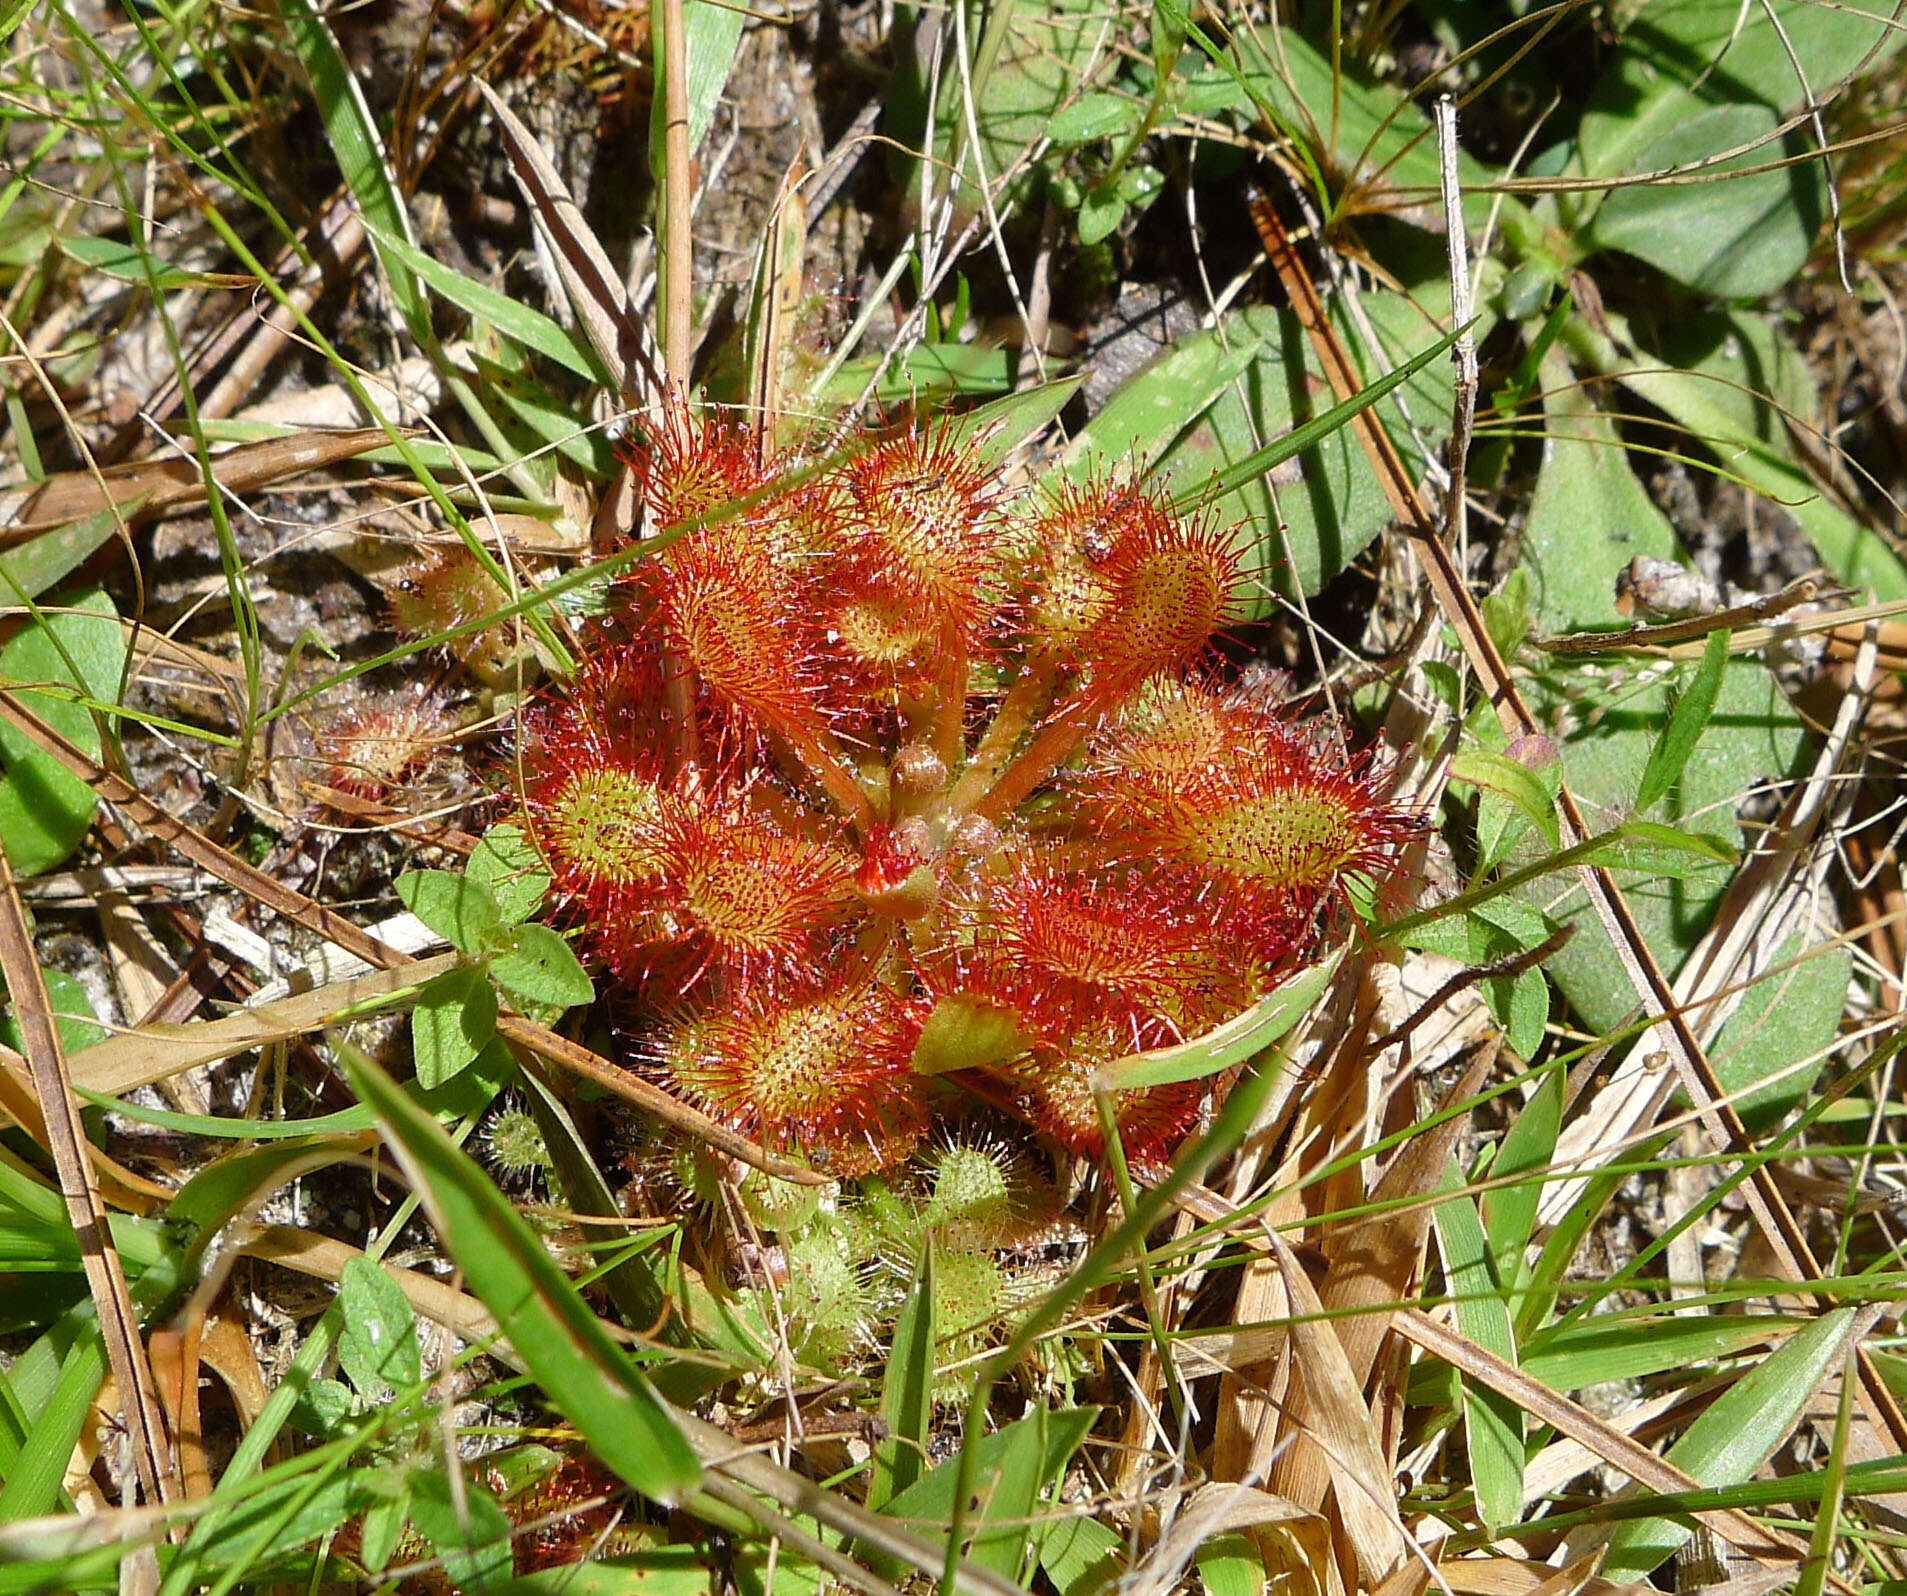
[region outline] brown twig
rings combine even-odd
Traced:
[[[75,1232],[112,1372],[123,1402],[127,1433],[142,1491],[149,1503],[171,1503],[179,1493],[174,1457],[139,1326],[107,1221],[76,1100],[71,1092],[64,1051],[11,866],[0,845],[0,968],[25,1040],[25,1051],[63,1198]]]
[[[657,15],[664,94],[664,183],[662,229],[664,296],[663,352],[667,372],[682,394],[689,390],[692,354],[692,190],[690,159],[684,0],[662,0]]]

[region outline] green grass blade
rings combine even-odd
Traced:
[[[434,347],[428,300],[422,284],[404,258],[382,251],[380,237],[393,235],[413,244],[408,212],[394,184],[382,141],[368,106],[324,19],[304,0],[283,0],[280,9],[294,48],[310,82],[331,148],[347,185],[371,228],[372,241],[404,323],[422,348]]]
[[[436,1224],[441,1242],[463,1271],[472,1292],[488,1306],[551,1402],[570,1418],[605,1463],[641,1494],[666,1504],[679,1501],[698,1484],[702,1472],[696,1456],[641,1372],[595,1318],[533,1231],[472,1160],[461,1153],[437,1123],[364,1055],[346,1047],[342,1057],[354,1092],[370,1106]]]
[[[1719,698],[1729,657],[1730,632],[1721,629],[1709,635],[1698,671],[1686,690],[1678,698],[1670,718],[1649,757],[1635,801],[1635,814],[1643,815],[1674,788],[1710,721]]]
[[[1513,1365],[1519,1361],[1510,1313],[1491,1266],[1488,1240],[1474,1200],[1465,1194],[1462,1171],[1453,1166],[1446,1171],[1445,1189],[1453,1195],[1435,1205],[1432,1216],[1459,1327],[1467,1338]],[[1524,1451],[1522,1412],[1514,1402],[1469,1380],[1461,1381],[1471,1477],[1479,1516],[1491,1535],[1519,1520],[1522,1508]]]
[[[1842,1353],[1857,1310],[1849,1306],[1824,1313],[1750,1371],[1718,1398],[1668,1451],[1667,1459],[1707,1486],[1724,1486],[1748,1480],[1792,1431],[1808,1401]],[[1609,1541],[1603,1577],[1624,1582],[1643,1579],[1685,1543],[1693,1531],[1687,1523],[1662,1516],[1619,1524]]]
[[[923,1247],[919,1267],[897,1317],[882,1387],[881,1414],[889,1435],[875,1450],[866,1506],[878,1512],[922,1477],[933,1415],[933,1381],[938,1330],[936,1326],[933,1247]]]

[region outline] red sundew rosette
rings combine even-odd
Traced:
[[[660,427],[637,427],[619,442],[617,454],[630,470],[654,531],[661,531],[697,520],[707,529],[729,519],[729,507],[766,485],[755,429],[737,416],[711,411],[693,415],[679,398],[670,398]]]
[[[773,993],[759,992],[715,1011],[685,1015],[661,1034],[654,1046],[655,1066],[673,1090],[707,1114],[772,1148],[802,1154],[818,1169],[843,1178],[868,1173],[906,1158],[925,1133],[929,1118],[921,1081],[911,1062],[924,1017],[921,1006],[879,985],[844,977],[837,986],[820,971],[808,981]]]

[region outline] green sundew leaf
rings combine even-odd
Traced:
[[[372,1108],[422,1200],[446,1249],[463,1272],[469,1289],[487,1305],[551,1403],[568,1417],[602,1461],[642,1495],[666,1504],[677,1503],[700,1482],[701,1469],[694,1452],[628,1354],[612,1340],[553,1260],[543,1243],[473,1161],[459,1151],[440,1127],[363,1054],[346,1046],[340,1053],[355,1094]]]
[[[1539,829],[1552,850],[1560,848],[1559,824],[1556,815],[1553,792],[1529,766],[1509,756],[1484,747],[1472,745],[1461,750],[1452,761],[1450,772],[1452,778],[1501,795],[1506,798]]]
[[[881,1415],[889,1434],[874,1450],[866,1506],[876,1513],[922,1478],[932,1423],[935,1355],[939,1332],[936,1321],[933,1249],[930,1244],[921,1248],[919,1265],[896,1319],[882,1385]]]
[[[1543,1186],[1542,1176],[1551,1162],[1560,1130],[1564,1103],[1564,1071],[1552,1068],[1543,1075],[1505,1132],[1490,1170],[1492,1188],[1481,1195],[1480,1208],[1498,1280],[1513,1287],[1525,1273],[1525,1252],[1532,1237]],[[1498,1185],[1494,1183],[1524,1174],[1531,1178],[1518,1184]]]
[[[125,650],[122,628],[109,598],[94,587],[71,598],[63,610],[32,619],[0,651],[0,685],[15,689],[22,704],[93,758],[101,753],[100,733],[91,711],[57,693],[32,690],[14,684],[62,684],[101,704],[115,702]],[[15,874],[25,877],[55,868],[75,850],[90,828],[98,802],[91,788],[10,724],[0,723],[0,836]]]
[[[1640,1380],[1675,1369],[1686,1369],[1748,1354],[1785,1331],[1797,1331],[1811,1321],[1790,1316],[1710,1314],[1702,1317],[1653,1313],[1598,1314],[1536,1333],[1523,1348],[1522,1367],[1530,1377],[1555,1390],[1569,1393],[1604,1383]]]
[[[1851,1305],[1823,1313],[1741,1377],[1699,1416],[1665,1456],[1700,1484],[1715,1487],[1738,1484],[1751,1478],[1790,1434],[1819,1385],[1843,1356],[1856,1311]],[[1608,1540],[1603,1576],[1623,1582],[1644,1579],[1687,1541],[1693,1531],[1686,1521],[1653,1518],[1618,1522]]]
[[[361,1256],[347,1260],[340,1275],[339,1291],[343,1309],[343,1326],[338,1349],[339,1365],[358,1393],[373,1405],[418,1386],[423,1378],[415,1317],[409,1301],[385,1268]]]
[[[1089,248],[1110,236],[1125,218],[1127,203],[1117,192],[1096,186],[1084,196],[1078,211],[1078,228],[1080,243]]]
[[[63,971],[47,968],[42,973],[60,1039],[69,1055],[106,1038],[111,1033],[98,1023],[93,1007],[84,987],[75,977]],[[16,1017],[10,1010],[0,1022],[0,1039],[17,1052],[24,1052],[24,1039]]]
[[[1095,1074],[1095,1084],[1105,1090],[1131,1090],[1207,1078],[1237,1065],[1273,1044],[1299,1021],[1329,986],[1344,953],[1340,947],[1319,963],[1293,975],[1243,1013],[1191,1041],[1134,1054],[1101,1067]]]
[[[474,965],[450,971],[425,985],[412,1016],[413,1053],[417,1080],[425,1090],[435,1090],[453,1079],[473,1063],[494,1038],[497,1008],[495,991],[483,966]]]
[[[41,533],[0,554],[0,602],[17,604],[22,596],[36,598],[79,568],[102,546],[116,536],[120,527],[136,515],[148,496],[143,494]]]
[[[1675,708],[1645,767],[1635,802],[1635,813],[1643,815],[1668,794],[1681,776],[1713,714],[1728,661],[1730,637],[1724,629],[1709,634],[1699,668],[1686,690],[1678,697]]]
[[[401,902],[431,929],[465,954],[478,958],[495,947],[504,933],[505,917],[489,887],[480,879],[439,870],[406,871],[394,884]]]
[[[569,1008],[589,1003],[595,994],[592,983],[565,939],[540,923],[523,924],[508,934],[504,948],[489,961],[490,975],[513,997],[530,1003]]]
[[[1443,1176],[1445,1195],[1431,1211],[1459,1329],[1469,1340],[1515,1367],[1518,1352],[1509,1310],[1490,1262],[1490,1250],[1476,1204],[1466,1193],[1463,1172],[1452,1163]],[[1462,1383],[1467,1444],[1477,1508],[1491,1536],[1518,1519],[1522,1508],[1524,1451],[1522,1412],[1513,1401],[1466,1378]]]
[[[305,0],[283,0],[280,10],[294,50],[309,79],[333,155],[362,215],[397,308],[413,338],[424,348],[434,345],[428,299],[419,279],[404,259],[381,250],[380,236],[396,236],[415,247],[407,209],[392,178],[382,140],[368,106],[323,17]]]
[[[410,1520],[442,1560],[444,1575],[459,1589],[471,1589],[487,1595],[499,1581],[510,1576],[513,1567],[512,1524],[492,1494],[466,1475],[459,1498],[452,1493],[451,1484],[443,1469],[433,1469],[412,1478],[410,1496]]]
[[[506,295],[461,275],[417,248],[406,238],[367,221],[366,230],[380,246],[439,295],[526,349],[537,351],[580,377],[609,386],[615,386],[597,362],[593,348],[588,341],[544,315]]]
[[[1033,1536],[1038,1565],[1062,1596],[1099,1596],[1115,1584],[1126,1566],[1126,1544],[1121,1537],[1095,1519],[1078,1515],[1042,1518],[1034,1527]]]
[[[1055,147],[1067,147],[1128,134],[1140,125],[1146,112],[1143,102],[1128,95],[1095,92],[1084,95],[1058,112],[1047,124],[1047,136]]]

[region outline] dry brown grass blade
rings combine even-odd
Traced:
[[[1647,1489],[1661,1494],[1699,1490],[1701,1483],[1624,1433],[1418,1309],[1403,1309],[1392,1320],[1398,1334],[1475,1381],[1509,1398],[1528,1414],[1578,1442]],[[1805,1539],[1760,1525],[1747,1514],[1733,1509],[1714,1509],[1692,1515],[1723,1539],[1749,1556],[1804,1561],[1810,1553]]]
[[[663,380],[648,332],[631,309],[626,288],[557,171],[532,132],[486,82],[472,80],[502,131],[513,177],[530,206],[533,221],[559,270],[567,296],[593,348],[620,385],[626,402],[644,407],[654,404],[663,390]]]
[[[89,1142],[87,1146],[102,1199],[125,1212],[145,1214],[171,1199],[172,1190],[125,1168]],[[26,1060],[11,1049],[0,1045],[0,1111],[5,1113],[40,1146],[51,1151],[45,1120],[34,1092]]]
[[[1355,416],[1352,425],[1412,543],[1437,605],[1455,632],[1508,736],[1537,735],[1543,730],[1522,698],[1435,523],[1418,496],[1403,462],[1371,407]],[[1589,903],[1603,926],[1648,1019],[1662,1022],[1665,1049],[1708,1137],[1719,1152],[1747,1153],[1755,1146],[1691,1027],[1611,872],[1593,864],[1580,870]],[[1277,213],[1262,197],[1251,206],[1264,247],[1337,396],[1345,400],[1359,391],[1361,382]],[[1818,1280],[1823,1273],[1767,1162],[1756,1161],[1742,1190],[1779,1268],[1788,1278]],[[1885,1434],[1896,1452],[1907,1452],[1907,1419],[1865,1348],[1858,1353],[1864,1414]],[[1592,835],[1567,781],[1558,790],[1557,805],[1564,846],[1579,845]]]
[[[97,1185],[79,1109],[68,1082],[64,1052],[9,859],[0,846],[0,966],[26,1045],[26,1056],[64,1200],[75,1231],[113,1375],[125,1399],[126,1428],[141,1487],[149,1503],[168,1503],[178,1496],[176,1465],[143,1343]]]
[[[186,1070],[296,1037],[383,1008],[425,982],[458,966],[463,956],[450,953],[337,982],[217,1019],[183,1024],[151,1024],[111,1037],[75,1053],[70,1062],[72,1081],[95,1092],[118,1096]]]
[[[0,715],[137,823],[208,872],[281,917],[303,926],[378,970],[404,972],[418,961],[241,859],[165,811],[26,709],[12,692],[0,691]],[[507,1039],[527,1047],[557,1067],[584,1076],[621,1098],[719,1151],[786,1180],[806,1184],[823,1184],[825,1179],[803,1166],[773,1155],[745,1137],[678,1102],[655,1085],[518,1016],[502,1016],[497,1028]]]
[[[1431,1225],[1431,1208],[1427,1199],[1435,1194],[1467,1119],[1453,1113],[1441,1124],[1407,1140],[1365,1201],[1386,1205],[1386,1211],[1328,1234],[1322,1244],[1329,1270],[1316,1292],[1323,1310],[1334,1316],[1333,1327],[1357,1390],[1366,1392],[1397,1303],[1409,1299],[1421,1273]],[[1333,1460],[1298,1438],[1273,1465],[1272,1485],[1302,1504],[1321,1503],[1337,1472]],[[1479,1048],[1440,1108],[1446,1111],[1475,1097],[1495,1064],[1502,1040],[1495,1036]],[[1288,1429],[1302,1420],[1303,1404],[1295,1401],[1286,1421]],[[1407,1203],[1400,1211],[1390,1205]]]
[[[113,506],[125,506],[130,519],[139,520],[197,509],[205,503],[205,485],[198,460],[188,457],[136,462],[95,472],[66,472],[52,477],[10,507],[0,499],[0,518],[7,523],[0,535],[0,548],[9,547],[34,535]],[[246,494],[310,471],[332,466],[389,443],[389,435],[382,429],[363,428],[331,433],[310,432],[236,447],[212,457],[215,482],[227,493]]]
[[[1328,1461],[1339,1517],[1357,1560],[1362,1589],[1375,1587],[1398,1565],[1410,1542],[1396,1509],[1391,1466],[1364,1400],[1363,1387],[1320,1297],[1290,1247],[1273,1230],[1265,1233],[1291,1296],[1292,1318],[1289,1331],[1302,1401],[1293,1403],[1294,1422],[1301,1422],[1312,1445]]]

